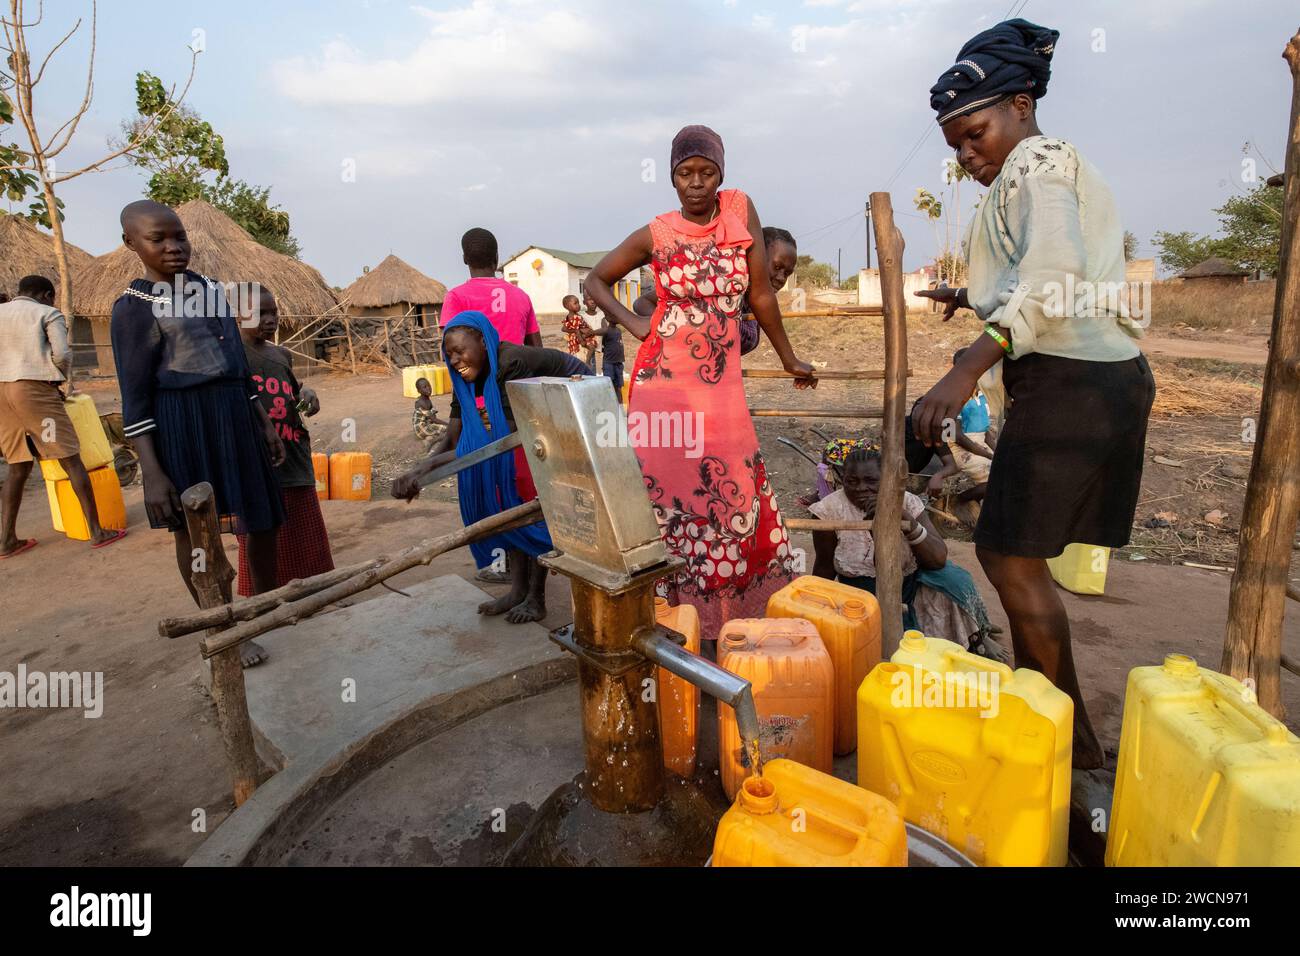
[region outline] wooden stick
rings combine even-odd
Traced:
[[[841,317],[860,316],[879,316],[884,314],[883,308],[879,306],[848,306],[844,307],[815,310],[782,311],[782,319],[797,318]]]
[[[305,619],[337,601],[365,590],[387,579],[421,564],[427,564],[435,557],[487,537],[543,520],[540,501],[534,500],[475,523],[456,532],[424,541],[405,550],[386,562],[297,601],[281,605],[268,612],[234,627],[206,638],[203,643],[203,656],[210,657],[222,653],[275,628]]]
[[[888,192],[877,192],[869,196],[879,259],[884,317],[885,372],[881,475],[875,518],[889,532],[875,537],[877,580],[876,596],[882,611],[882,654],[891,655],[899,646],[902,636],[902,594],[904,549],[908,547],[901,534],[906,473],[904,450],[907,357],[906,316],[902,260],[904,249],[903,235],[894,225],[891,197]]]
[[[1300,379],[1287,373],[1288,364],[1300,360],[1300,160],[1300,35],[1297,31],[1284,50],[1293,86],[1285,162],[1283,213],[1270,352],[1261,398],[1261,410],[1241,522],[1237,567],[1232,579],[1227,627],[1221,670],[1239,680],[1253,677],[1260,706],[1279,719],[1285,718],[1279,666],[1288,570],[1300,506],[1300,484],[1294,478],[1300,470]]]
[[[190,615],[164,619],[158,623],[159,635],[172,639],[209,628],[223,628],[244,620],[249,620],[278,606],[311,594],[384,563],[389,558],[382,557],[303,579],[296,579],[277,589]]]
[[[825,531],[833,532],[850,531],[871,531],[873,524],[871,520],[859,521],[835,519],[827,519],[783,517],[783,521],[786,528],[791,531],[804,531],[808,532]]]
[[[815,378],[825,380],[881,380],[885,378],[885,370],[850,370],[844,371],[816,370]],[[742,369],[742,377],[748,378],[771,379],[794,378],[794,374],[783,369],[757,368]],[[909,377],[913,374],[910,369],[906,372]]]
[[[880,408],[833,408],[811,409],[785,408],[749,408],[749,414],[754,417],[779,417],[783,416],[855,419],[878,419],[883,417],[884,410]]]
[[[240,653],[237,644],[211,659],[211,695],[217,710],[219,728],[232,775],[233,793],[236,806],[242,805],[257,787],[258,762],[253,741]],[[184,490],[181,500],[194,557],[191,579],[198,596],[200,607],[207,609],[230,603],[231,582],[236,575],[228,561],[222,544],[214,491],[210,483],[204,482]],[[208,630],[207,639],[211,639],[224,630],[219,626]]]

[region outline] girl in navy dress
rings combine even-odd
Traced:
[[[173,531],[179,574],[198,603],[190,573],[194,557],[179,498],[181,492],[202,481],[212,484],[223,531],[245,534],[255,594],[276,587],[276,530],[285,518],[274,467],[284,460],[285,448],[262,406],[248,366],[235,315],[219,283],[188,270],[191,246],[180,218],[167,206],[147,200],[130,203],[122,212],[123,243],[141,259],[146,277],[134,280],[112,307],[111,337],[123,407],[124,432],[140,454],[146,511],[151,527]],[[266,651],[251,641],[241,646],[244,667],[264,660]]]

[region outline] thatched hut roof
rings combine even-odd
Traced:
[[[365,273],[340,293],[339,297],[346,305],[360,307],[385,307],[396,304],[441,304],[445,299],[447,288],[442,283],[425,275],[391,253],[379,265]]]
[[[1246,275],[1244,271],[1226,259],[1219,257],[1211,257],[1182,273],[1181,278],[1228,277],[1240,277]]]
[[[19,280],[26,275],[38,274],[51,279],[57,286],[58,278],[53,237],[17,216],[0,213],[0,288],[11,296],[15,295]],[[69,265],[75,275],[94,259],[90,254],[67,242],[66,253]]]
[[[301,325],[304,318],[321,315],[337,307],[337,299],[318,271],[303,262],[273,251],[261,245],[224,213],[202,200],[192,200],[175,209],[188,233],[192,248],[191,269],[224,282],[259,282],[274,292],[282,318],[288,326]],[[143,268],[137,256],[123,245],[97,259],[74,276],[74,310],[77,314],[99,318],[110,316],[114,302],[133,279],[143,277]]]

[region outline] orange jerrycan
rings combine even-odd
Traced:
[[[1300,866],[1300,739],[1256,703],[1253,691],[1231,677],[1200,668],[1190,656],[1169,655],[1162,666],[1138,667],[1129,673],[1105,862],[1109,866]]]
[[[719,821],[711,863],[713,867],[829,866],[906,867],[909,857],[904,819],[891,801],[847,782],[784,758],[764,763],[763,777],[747,777],[734,804]]]
[[[127,527],[125,507],[120,484],[115,470],[111,465],[88,471],[100,524],[104,529],[121,530]],[[55,483],[60,520],[65,534],[71,539],[84,541],[90,539],[89,525],[69,479],[65,479]]]
[[[841,755],[851,753],[857,746],[856,693],[870,669],[881,661],[881,619],[878,601],[869,592],[841,583],[814,576],[801,576],[771,596],[766,611],[768,618],[805,618],[814,624],[832,660],[835,675],[834,754]]]
[[[329,457],[322,453],[312,452],[312,461],[315,483],[315,489],[319,500],[326,500],[330,497],[329,478]]]
[[[982,866],[1061,866],[1066,865],[1072,744],[1073,701],[1037,671],[1012,668],[970,653],[954,643],[908,631],[892,659],[873,668],[859,691],[858,785],[895,800],[906,820],[929,831]]]
[[[72,422],[80,448],[79,456],[86,469],[90,471],[112,463],[114,459],[113,451],[92,398],[84,394],[74,394],[65,400],[64,407]],[[49,481],[67,480],[67,474],[58,460],[50,459],[40,461],[42,476]]]
[[[329,465],[329,499],[334,500],[369,500],[371,495],[371,457],[370,453],[352,452],[338,452],[330,456]]]
[[[699,690],[696,686],[660,667],[657,674],[659,723],[665,766],[680,776],[688,779],[694,774],[697,752]],[[685,649],[697,655],[700,650],[700,627],[697,609],[690,605],[670,606],[665,598],[656,597],[654,602],[657,623],[683,634],[686,638]]]
[[[718,664],[750,682],[760,727],[760,752],[762,760],[787,758],[828,774],[833,762],[833,708],[834,674],[832,662],[813,624],[805,619],[735,619],[721,627],[718,642]],[[739,733],[733,709],[719,701],[719,760],[723,787],[729,799],[734,799],[743,779],[752,772],[748,755]]]

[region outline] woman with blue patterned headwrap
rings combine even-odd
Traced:
[[[1067,141],[1045,136],[1037,125],[1036,104],[1045,95],[1058,31],[1013,19],[971,38],[931,90],[931,103],[945,138],[964,170],[989,190],[972,221],[966,240],[970,286],[917,293],[945,304],[945,322],[960,307],[972,309],[987,326],[950,371],[914,406],[914,433],[929,445],[941,445],[946,422],[955,422],[982,374],[999,364],[1010,405],[994,456],[975,536],[977,554],[1008,615],[1017,663],[1041,671],[1074,700],[1074,766],[1083,770],[1102,766],[1104,753],[1085,711],[1072,656],[1069,623],[1045,562],[1073,542],[1108,548],[1127,545],[1140,487],[1147,421],[1154,397],[1154,378],[1135,341],[1143,331],[1128,313],[1122,226],[1111,192],[1098,171]]]
[[[443,329],[443,351],[452,374],[453,394],[447,429],[428,457],[394,480],[392,495],[409,501],[419,495],[421,478],[455,458],[464,456],[516,430],[505,383],[519,378],[591,374],[591,370],[577,359],[558,350],[503,343],[489,319],[479,311],[459,312]],[[545,571],[535,559],[553,547],[544,522],[509,531],[470,545],[478,568],[484,568],[500,555],[508,555],[511,590],[500,598],[481,604],[478,612],[489,615],[504,614],[511,624],[539,620],[545,616]],[[466,526],[531,500],[537,496],[522,448],[516,448],[513,454],[500,454],[458,473],[458,496],[462,518]]]

